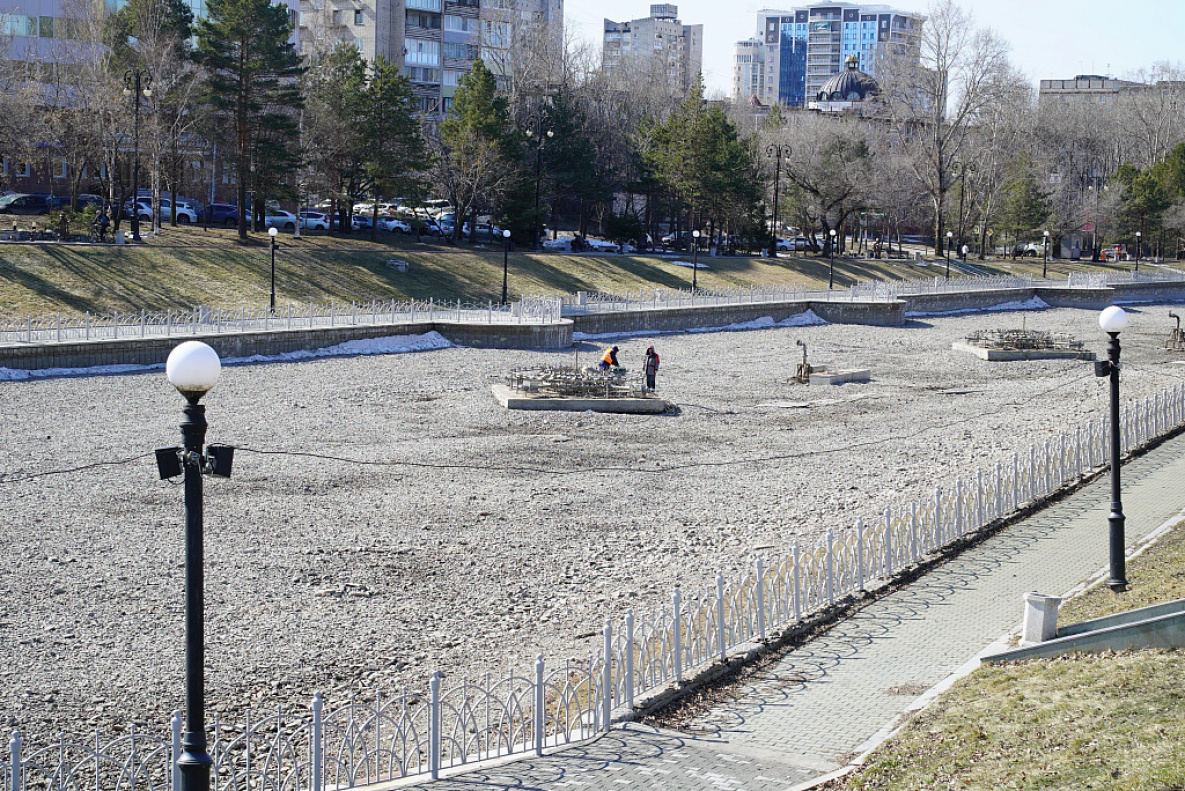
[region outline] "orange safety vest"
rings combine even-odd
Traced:
[[[613,359],[613,354],[612,350],[607,350],[601,361],[608,365],[616,365],[616,363]]]

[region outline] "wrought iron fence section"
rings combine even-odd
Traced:
[[[312,717],[281,712],[237,726],[216,721],[210,730],[217,791],[323,791],[329,787],[346,788],[427,773],[436,778],[442,768],[569,744],[609,727],[613,706],[629,706],[750,641],[760,640],[886,578],[929,554],[1106,464],[1108,426],[1098,419],[1029,447],[1028,452],[958,478],[923,501],[892,505],[875,521],[828,532],[785,557],[755,558],[752,568],[730,581],[718,573],[714,585],[686,596],[677,586],[668,605],[636,619],[627,612],[622,630],[606,622],[600,654],[549,669],[540,655],[532,673],[446,686],[439,672],[430,679],[428,697],[407,693],[366,705],[353,699],[326,713],[319,695],[312,702]],[[175,791],[175,758],[180,752],[181,718],[173,717],[171,739],[131,732],[105,741],[97,734],[93,746],[62,738],[57,745],[28,749],[16,734],[0,762],[5,791],[80,791],[84,788]],[[1129,451],[1185,423],[1185,384],[1126,405],[1121,416],[1125,451]]]

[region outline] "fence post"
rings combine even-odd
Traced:
[[[61,315],[59,311],[56,316],[56,340],[61,343]]]
[[[626,705],[633,710],[634,686],[634,616],[631,608],[627,612],[625,620],[626,626],[626,683],[625,687]]]
[[[171,756],[170,767],[171,787],[172,791],[180,791],[182,781],[181,772],[178,761],[182,753],[182,747],[181,740],[183,721],[179,710],[174,710],[170,721],[171,739]]]
[[[113,339],[118,339],[119,325],[119,316],[118,311],[113,311]],[[31,322],[30,324],[30,330],[31,328]]]
[[[722,573],[718,572],[716,576],[717,602],[717,621],[718,641],[717,639],[719,657],[721,662],[725,662],[727,658],[726,621],[724,611],[725,602],[724,593],[724,578]]]
[[[428,751],[430,774],[433,780],[439,779],[439,772],[441,760],[441,738],[440,695],[441,673],[437,671],[432,674],[430,682],[429,737]]]
[[[940,548],[943,544],[942,521],[942,491],[941,487],[936,487],[934,498],[934,528],[933,532],[934,538],[934,549]]]
[[[311,768],[310,791],[320,791],[324,787],[322,758],[323,752],[323,702],[322,693],[318,691],[314,695],[312,703],[313,717]]]
[[[11,787],[10,791],[22,791],[23,786],[22,777],[21,752],[21,740],[19,731],[14,731],[9,743],[10,759],[10,767]]]
[[[142,308],[140,318],[141,338],[144,338],[146,335],[146,310]]]
[[[826,583],[828,603],[833,605],[835,600],[834,573],[834,536],[833,531],[829,529],[827,535],[827,568]]]
[[[885,527],[884,534],[884,568],[883,572],[885,577],[891,576],[893,567],[892,560],[891,509],[887,506],[884,512],[884,523]]]
[[[758,610],[758,623],[759,637],[764,640],[766,636],[766,617],[764,599],[764,560],[759,554],[756,559],[757,606]]]
[[[918,539],[918,528],[917,505],[917,501],[911,501],[911,555],[915,563],[920,557]]]
[[[1029,481],[1028,500],[1032,501],[1036,499],[1037,495],[1037,461],[1036,446],[1031,443],[1030,448]]]
[[[88,340],[90,339],[90,335],[91,319],[89,311],[87,311],[85,319],[85,339]]]
[[[682,682],[682,674],[681,615],[681,593],[680,586],[676,585],[674,590],[673,599],[674,620],[673,625],[674,659],[676,680]]]
[[[614,688],[613,687],[612,661],[613,657],[612,650],[612,636],[613,632],[611,623],[607,618],[604,628],[604,656],[603,679],[603,731],[608,732],[610,727]]]
[[[796,541],[793,547],[793,584],[794,588],[793,593],[794,618],[796,622],[801,620],[802,615],[801,598],[801,568],[800,545]]]
[[[964,513],[963,483],[961,477],[956,479],[955,492],[955,502],[956,506],[955,517],[955,537],[959,537],[963,535],[965,530]]]
[[[865,591],[864,539],[864,526],[862,518],[858,518],[856,523],[857,539],[857,583],[859,591]]]
[[[545,699],[544,676],[544,663],[543,654],[539,653],[535,665],[535,676],[533,721],[535,748],[536,755],[542,756],[545,742]]]

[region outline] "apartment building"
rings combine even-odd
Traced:
[[[876,59],[882,48],[893,45],[917,51],[924,19],[920,14],[898,10],[886,5],[865,5],[849,2],[834,2],[782,10],[765,10],[758,12],[758,35],[752,39],[738,43],[734,49],[733,97],[738,100],[755,97],[763,103],[802,107],[812,100],[830,77],[844,70],[849,58],[854,56],[861,72],[875,76]],[[753,77],[759,73],[760,77],[755,86]]]
[[[636,78],[651,79],[663,78],[675,91],[686,94],[702,69],[703,25],[684,25],[678,18],[678,7],[670,4],[650,5],[650,17],[618,23],[605,18],[603,38],[603,66],[606,71],[630,74]]]
[[[547,46],[558,46],[562,40],[563,0],[300,0],[302,39],[308,43],[339,40],[352,42],[369,62],[381,55],[400,65],[411,81],[422,111],[431,114],[448,113],[461,77],[468,72],[476,58],[483,58],[497,74],[500,52],[514,46],[516,34],[528,29],[531,35],[545,35]]]

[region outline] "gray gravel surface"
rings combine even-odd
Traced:
[[[209,441],[240,446],[232,480],[206,478],[207,684],[210,711],[237,719],[247,706],[304,707],[317,689],[333,707],[349,695],[425,688],[435,668],[451,679],[527,667],[537,652],[559,661],[596,650],[603,620],[665,603],[676,581],[695,591],[721,570],[748,568],[755,552],[773,554],[931,492],[1106,411],[1106,388],[1085,361],[986,363],[949,347],[974,329],[1021,327],[1070,332],[1101,354],[1106,346],[1094,311],[1050,311],[924,319],[896,329],[840,325],[630,338],[618,341],[623,363],[636,368],[651,341],[662,355],[658,392],[679,406],[664,416],[506,411],[491,397],[490,383],[515,366],[570,363],[574,354],[454,348],[424,353],[229,367],[208,397]],[[183,706],[182,488],[157,479],[151,449],[178,443],[181,399],[158,372],[0,384],[0,724],[45,744],[61,731],[78,735],[135,724],[163,730],[169,711]],[[1124,397],[1146,396],[1185,379],[1184,355],[1161,348],[1171,324],[1162,305],[1134,309],[1125,341]],[[871,384],[808,388],[787,382],[800,356],[797,339],[807,342],[811,363],[872,369]],[[77,472],[25,477],[76,466]],[[583,363],[598,347],[583,343]]]

